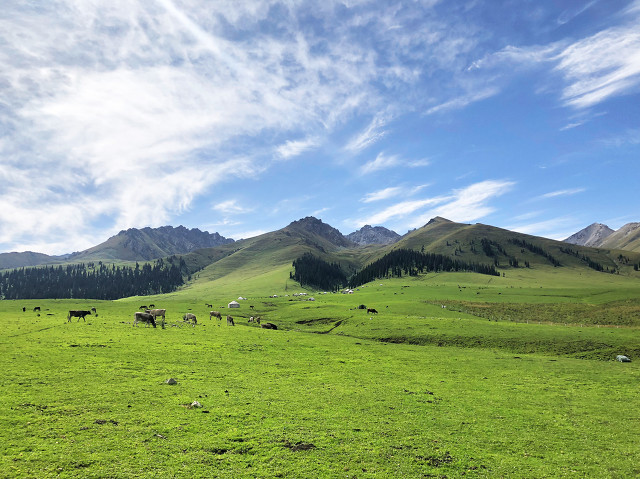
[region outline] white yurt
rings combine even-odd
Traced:
[[[236,301],[230,301],[232,302],[228,303],[228,308],[239,308],[240,306],[240,304]]]

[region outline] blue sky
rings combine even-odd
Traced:
[[[560,240],[596,221],[615,228],[640,219],[640,0],[534,1],[519,0],[423,1],[386,2],[358,0],[327,1],[53,0],[46,2],[9,2],[0,11],[0,226],[0,252],[32,250],[55,255],[85,249],[126,228],[182,224],[239,239],[282,228],[292,221],[312,214],[347,234],[366,224],[385,226],[403,234],[438,215],[458,222],[478,222]]]

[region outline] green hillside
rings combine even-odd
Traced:
[[[499,267],[507,270],[512,269],[508,260],[517,260],[519,267],[524,267],[527,262],[532,268],[553,265],[555,260],[563,267],[582,269],[590,267],[590,263],[601,265],[604,271],[634,274],[634,265],[640,264],[640,255],[634,252],[572,245],[562,242],[520,233],[482,224],[470,225],[455,223],[440,218],[436,218],[423,227],[408,234],[392,247],[395,248],[409,248],[447,255],[469,262],[492,263],[497,261]],[[487,255],[481,244],[483,239],[490,241],[492,256]]]
[[[601,274],[613,273],[640,279],[640,273],[633,268],[640,263],[640,253],[584,247],[510,231],[482,224],[467,225],[436,218],[422,228],[412,231],[393,245],[357,247],[342,242],[331,228],[318,220],[298,221],[280,230],[219,247],[200,250],[183,256],[193,273],[193,279],[188,287],[204,292],[209,288],[237,288],[241,284],[260,289],[264,294],[270,289],[295,287],[288,278],[292,262],[308,252],[325,261],[339,264],[348,277],[391,251],[403,248],[444,255],[463,262],[496,265],[499,272],[507,276],[516,275],[525,270],[558,270],[569,276],[596,272],[594,268],[602,268]]]
[[[621,249],[631,251],[640,252],[640,223],[629,223],[624,226],[607,237],[602,243],[602,247]]]

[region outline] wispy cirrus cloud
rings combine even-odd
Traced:
[[[412,160],[403,159],[398,155],[390,155],[384,152],[380,152],[375,159],[367,162],[360,167],[360,174],[368,174],[383,170],[399,167],[412,168],[416,168],[425,167],[430,165],[430,161],[426,159]]]
[[[402,164],[401,158],[397,155],[388,155],[384,153],[379,153],[374,160],[372,160],[364,164],[360,169],[361,174],[367,174],[386,169],[396,167]]]
[[[495,207],[489,204],[490,201],[509,192],[515,186],[515,182],[507,180],[486,180],[468,186],[464,188],[456,190],[436,207],[420,215],[410,223],[410,227],[418,227],[423,225],[430,219],[437,216],[443,217],[456,222],[463,222],[474,221],[489,215],[495,211]]]
[[[388,121],[385,115],[377,114],[371,121],[367,127],[352,138],[349,141],[344,148],[351,153],[358,153],[368,148],[384,137],[388,133],[384,129]]]
[[[216,204],[212,206],[213,209],[222,213],[227,214],[241,214],[250,212],[253,208],[248,208],[240,205],[237,199],[231,199]]]
[[[638,90],[640,86],[640,33],[637,27],[640,16],[640,8],[637,1],[626,10],[624,23],[571,42],[563,40],[544,45],[520,46],[509,46],[473,62],[468,70],[492,70],[503,71],[508,68],[523,71],[534,68],[548,68],[560,75],[563,80],[558,91],[562,105],[579,110],[589,108],[602,102],[611,97],[628,94]],[[597,2],[592,2],[571,13],[574,17],[591,7]],[[546,93],[555,89],[548,85],[540,90]],[[453,106],[458,102],[465,106],[465,97],[454,101]],[[569,129],[582,123],[574,122],[564,128]]]
[[[430,219],[437,216],[441,216],[454,221],[471,221],[486,216],[495,210],[487,202],[510,191],[515,184],[514,182],[505,180],[486,180],[461,189],[457,189],[448,194],[420,199],[399,202],[354,222],[359,226],[367,224],[383,224],[390,222],[411,228],[422,226]]]
[[[392,198],[400,194],[404,189],[400,187],[389,187],[384,189],[374,192],[367,194],[361,201],[365,203],[369,203],[388,199]]]
[[[153,3],[139,1],[85,2],[63,0],[28,6],[19,2],[4,6],[0,24],[0,61],[4,65],[0,75],[0,154],[9,160],[5,173],[11,182],[0,194],[0,201],[17,206],[20,216],[3,215],[2,231],[17,232],[40,219],[40,212],[56,220],[39,229],[53,243],[53,238],[65,239],[64,218],[57,215],[60,203],[85,212],[74,216],[100,234],[132,226],[159,225],[183,211],[215,185],[239,176],[260,174],[271,167],[274,159],[290,159],[319,146],[336,128],[353,119],[371,118],[367,127],[350,138],[343,150],[356,155],[387,136],[389,122],[408,109],[413,109],[423,71],[436,63],[440,67],[456,64],[473,46],[476,40],[447,26],[456,19],[435,19],[432,8],[437,1],[407,6],[378,6],[362,3],[326,2],[310,11],[308,3],[264,2],[185,2],[163,0]],[[36,204],[4,192],[21,185],[11,179],[21,174],[32,178],[43,172],[43,157],[58,171],[69,171],[93,188],[78,196],[75,182],[60,176],[54,187],[41,184],[42,196]],[[162,185],[164,194],[155,196],[153,202],[134,201],[140,179]],[[68,247],[88,247],[94,239],[77,237]],[[4,242],[19,244],[15,233],[6,233]]]
[[[505,226],[506,229],[522,233],[527,234],[545,237],[561,241],[575,233],[581,226],[575,222],[575,218],[564,216],[532,223],[518,223]]]
[[[567,82],[561,97],[565,105],[577,108],[587,108],[599,103],[610,97],[625,94],[640,87],[640,33],[637,26],[638,16],[627,26],[608,29],[570,45],[558,53],[556,70],[562,74]]]
[[[276,150],[279,157],[285,160],[301,155],[304,152],[314,148],[319,144],[318,140],[314,138],[309,138],[302,140],[289,140],[282,145],[278,146]]]
[[[487,99],[499,93],[500,89],[496,87],[489,87],[477,92],[464,93],[460,96],[437,105],[430,108],[425,112],[425,115],[431,115],[449,111],[462,109],[473,103]]]
[[[566,189],[549,192],[539,196],[538,199],[546,199],[558,197],[563,196],[570,196],[578,194],[586,191],[586,188],[574,188],[570,189]]]
[[[548,5],[513,9],[511,1],[501,4],[515,21],[496,28],[485,2],[446,2],[439,0],[387,4],[333,0],[322,2],[272,0],[245,2],[205,2],[201,0],[93,1],[58,0],[50,2],[8,2],[0,15],[0,209],[0,247],[61,253],[88,247],[123,228],[164,225],[203,204],[208,223],[228,225],[234,204],[212,210],[208,195],[241,178],[258,179],[292,166],[286,161],[307,156],[318,161],[348,156],[354,173],[370,174],[368,186],[380,192],[363,198],[364,208],[383,205],[390,208],[379,216],[401,221],[429,212],[462,219],[455,193],[419,199],[419,192],[381,193],[387,186],[381,173],[395,171],[401,184],[417,181],[404,170],[430,165],[422,155],[440,142],[443,154],[452,142],[435,126],[441,113],[454,115],[473,104],[492,98],[532,70],[545,95],[551,92],[576,115],[564,123],[568,130],[593,117],[589,108],[638,88],[637,32],[640,4],[637,0],[621,14],[606,21],[607,29],[597,32],[587,25],[583,39],[569,38],[542,45],[522,43],[525,38],[534,42],[547,36],[512,31],[534,13],[550,12],[546,19],[575,20],[585,17],[582,6],[567,11]],[[315,198],[301,207],[296,197],[301,191],[273,191],[273,183],[254,181],[251,188],[274,203],[266,216],[325,210],[328,205]],[[469,218],[491,211],[491,200],[469,202]],[[72,217],[83,235],[67,235],[67,218]],[[346,201],[359,202],[365,193],[353,192]],[[295,172],[303,183],[305,160]],[[341,180],[322,177],[324,187]],[[591,9],[605,4],[588,2]]]

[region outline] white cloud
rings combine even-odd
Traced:
[[[227,215],[234,214],[241,214],[250,212],[253,209],[244,207],[238,204],[238,201],[234,199],[230,199],[220,203],[213,205],[213,209]]]
[[[487,204],[489,201],[510,191],[516,183],[511,181],[501,180],[488,180],[473,184],[465,188],[456,190],[442,202],[442,204],[422,214],[412,221],[409,226],[413,228],[424,225],[430,219],[437,216],[443,217],[455,222],[468,222],[477,220],[494,212],[495,208]]]
[[[383,153],[379,153],[375,159],[368,162],[363,165],[360,169],[361,174],[367,174],[375,172],[381,170],[396,167],[402,164],[399,155],[387,155]]]
[[[640,84],[640,33],[636,19],[628,26],[608,29],[574,43],[561,51],[557,57],[559,61],[556,68],[565,78],[568,84],[563,90],[562,97],[565,105],[577,108],[587,108],[599,103],[612,96],[624,94],[637,89]]]
[[[598,3],[599,0],[593,0],[583,5],[581,5],[576,8],[569,8],[562,12],[562,14],[558,17],[557,21],[559,25],[562,25],[569,22],[589,9],[593,6]]]
[[[449,194],[428,198],[400,202],[385,208],[364,218],[354,221],[354,224],[360,227],[366,224],[384,224],[388,222],[393,222],[403,227],[414,228],[422,226],[430,219],[437,216],[441,216],[454,221],[472,221],[492,213],[495,209],[486,204],[492,199],[507,193],[516,183],[503,180],[488,180],[474,184],[462,189],[455,190]]]
[[[383,152],[382,152],[377,155],[375,159],[367,162],[360,167],[360,174],[368,174],[382,170],[399,167],[410,168],[416,168],[429,166],[430,162],[426,159],[414,160],[407,160],[403,159],[398,155],[389,155]]]
[[[318,141],[315,139],[307,139],[303,140],[288,140],[285,144],[281,145],[276,149],[277,153],[281,158],[285,160],[298,156],[307,150],[312,149],[318,145]]]
[[[563,240],[570,236],[580,229],[581,227],[575,223],[575,219],[570,217],[559,217],[533,223],[511,225],[506,227],[506,229],[517,232],[559,240]]]
[[[305,133],[333,127],[343,113],[359,107],[369,87],[366,83],[376,70],[368,57],[341,55],[339,40],[322,53],[311,53],[314,45],[300,35],[279,37],[258,35],[233,42],[219,35],[217,9],[227,9],[224,13],[249,22],[261,19],[269,10],[238,6],[193,5],[194,9],[181,9],[173,2],[166,0],[159,3],[60,3],[27,10],[17,5],[5,11],[0,23],[1,52],[0,95],[11,103],[2,113],[4,125],[11,125],[11,134],[1,130],[0,154],[9,160],[2,173],[8,181],[0,194],[0,202],[13,205],[20,215],[2,215],[3,241],[10,245],[34,223],[40,224],[39,232],[63,243],[63,229],[41,217],[55,218],[47,205],[65,205],[56,210],[74,209],[77,225],[86,226],[109,214],[118,228],[164,223],[215,184],[234,176],[258,175],[268,167],[267,157],[290,158],[316,146],[315,138]],[[23,178],[40,178],[45,170],[49,179],[38,182],[38,201],[10,191],[27,189]],[[284,140],[269,153],[256,139],[265,131]],[[286,139],[293,136],[307,140]]]
[[[177,0],[146,2],[139,0],[88,1],[58,0],[54,2],[7,2],[0,17],[0,182],[0,247],[50,246],[44,251],[62,253],[87,246],[121,228],[162,225],[195,206],[195,199],[239,176],[257,178],[278,163],[315,149],[351,156],[362,154],[394,132],[403,135],[399,118],[454,111],[497,94],[512,76],[513,65],[555,67],[564,104],[580,109],[634,90],[640,84],[637,22],[640,2],[629,5],[622,24],[575,42],[525,47],[509,47],[482,57],[494,44],[475,15],[479,2],[459,7],[453,2],[413,2],[389,5],[337,0],[315,4],[272,0],[257,2]],[[413,160],[382,152],[358,171],[364,173],[429,165],[428,159]],[[444,208],[450,200],[438,198],[417,206],[415,202],[404,202],[404,211],[419,212],[434,205]],[[469,210],[472,217],[491,209],[481,200]],[[67,235],[69,217],[81,235]],[[399,207],[397,214],[390,210],[382,216],[407,218]],[[279,195],[274,212],[287,205]],[[364,125],[356,134],[350,129],[356,124]],[[465,72],[473,57],[481,59]],[[373,195],[363,202],[376,202]]]
[[[579,110],[588,108],[600,103],[611,97],[622,95],[637,91],[640,86],[640,32],[637,27],[640,16],[640,8],[636,1],[620,16],[625,19],[623,24],[603,30],[573,42],[559,41],[544,45],[520,46],[508,46],[497,52],[487,55],[471,64],[467,71],[501,72],[496,78],[513,78],[513,72],[524,71],[549,65],[564,78],[564,84],[560,83],[560,97],[563,105]],[[426,113],[465,106],[475,100],[472,96],[465,95],[433,108]],[[573,18],[594,5],[597,2],[591,2],[566,14]],[[546,93],[557,87],[557,82],[552,83],[548,80],[548,84],[539,90]],[[567,129],[578,126],[578,122],[572,122],[563,129]]]
[[[388,199],[398,195],[404,190],[400,187],[389,187],[384,189],[374,192],[366,194],[364,198],[360,201],[367,203]]]
[[[437,197],[420,200],[405,201],[395,204],[384,209],[365,218],[355,221],[359,228],[367,224],[372,225],[379,225],[384,224],[391,220],[398,221],[399,219],[403,219],[424,207],[431,206],[441,203],[448,199],[445,197]]]
[[[378,141],[385,136],[387,132],[383,128],[387,123],[387,119],[385,115],[377,114],[372,120],[368,126],[362,131],[356,135],[349,141],[345,147],[345,150],[354,153],[361,152]]]
[[[575,188],[569,189],[559,190],[547,193],[540,196],[539,198],[543,199],[547,199],[562,196],[570,196],[584,192],[587,188]]]
[[[259,230],[253,230],[241,231],[237,233],[233,234],[233,238],[236,240],[252,238],[266,233],[269,231],[257,229]]]
[[[489,87],[491,88],[486,88],[478,92],[466,93],[458,97],[432,107],[425,112],[425,115],[430,115],[443,112],[462,109],[473,103],[487,99],[499,93],[499,89],[495,87]]]

